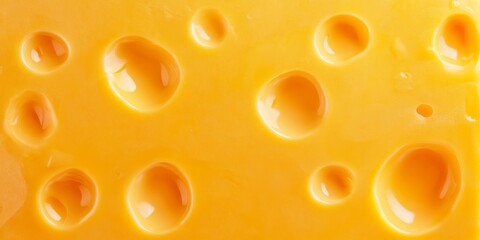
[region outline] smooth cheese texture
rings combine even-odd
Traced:
[[[479,238],[479,189],[478,92],[479,22],[480,2],[472,0],[291,1],[135,0],[74,1],[56,0],[1,0],[0,5],[0,118],[0,239],[332,239],[378,239],[467,240]]]

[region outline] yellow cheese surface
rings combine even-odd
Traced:
[[[422,0],[340,1],[160,0],[0,0],[0,203],[0,239],[268,239],[471,240],[479,238],[479,207],[478,75],[480,2],[473,0]]]

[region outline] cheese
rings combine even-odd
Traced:
[[[0,239],[332,239],[418,239],[425,240],[456,239],[479,239],[480,182],[478,122],[479,118],[478,79],[480,4],[475,0],[295,1],[180,1],[176,0],[114,1],[7,0],[0,2],[0,80],[3,84],[0,90]]]

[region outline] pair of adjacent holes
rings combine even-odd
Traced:
[[[291,71],[277,76],[263,86],[259,93],[257,100],[257,109],[263,121],[272,131],[281,136],[288,139],[299,139],[307,136],[317,129],[326,111],[327,103],[325,94],[320,84],[311,74],[301,71]],[[423,118],[428,118],[432,116],[433,112],[433,108],[427,104],[419,104],[416,109],[416,113]]]
[[[157,111],[170,101],[177,90],[180,83],[181,75],[180,66],[174,55],[155,43],[145,38],[136,36],[129,36],[118,40],[108,49],[104,58],[104,71],[106,72],[109,84],[114,93],[125,103],[132,108],[141,112],[152,112]],[[202,9],[193,16],[191,24],[191,33],[196,41],[201,45],[205,47],[211,48],[219,46],[224,40],[228,31],[228,25],[227,21],[217,10],[211,9]]]
[[[440,226],[453,210],[460,193],[461,185],[461,173],[459,163],[454,154],[449,148],[436,144],[419,144],[404,147],[395,153],[380,169],[374,182],[374,193],[376,205],[385,221],[393,228],[400,232],[410,235],[420,235],[430,231]],[[354,178],[351,170],[344,166],[338,165],[327,165],[315,171],[310,180],[310,191],[314,198],[321,203],[329,205],[343,202],[351,195],[354,189]]]
[[[24,91],[12,99],[6,113],[4,125],[6,132],[15,140],[31,147],[37,147],[45,143],[53,134],[56,130],[58,124],[55,112],[48,98],[43,94],[33,91]],[[38,32],[32,34],[25,39],[21,47],[21,57],[25,65],[32,71],[41,74],[47,74],[57,69],[66,62],[70,54],[68,45],[64,39],[55,34],[47,32]]]
[[[314,38],[315,47],[319,56],[327,63],[336,64],[343,63],[359,55],[368,47],[369,41],[369,30],[365,22],[356,16],[345,14],[339,14],[328,19],[317,28]],[[474,21],[470,16],[463,14],[455,14],[445,18],[436,31],[433,43],[433,50],[438,57],[445,65],[454,69],[460,69],[476,62],[478,58],[479,50],[478,32]]]
[[[148,167],[139,173],[133,180],[127,192],[127,204],[131,214],[138,226],[144,230],[153,234],[163,234],[172,231],[183,223],[190,211],[192,203],[192,192],[188,181],[183,173],[172,164],[161,162]],[[79,225],[88,219],[94,212],[98,202],[98,189],[93,179],[83,171],[76,169],[68,169],[51,178],[44,186],[40,195],[40,209],[46,220],[53,226],[59,229],[70,229]]]

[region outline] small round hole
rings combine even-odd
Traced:
[[[442,62],[450,66],[456,66],[463,67],[471,63],[475,63],[478,58],[479,45],[478,40],[478,33],[476,29],[475,23],[471,17],[463,14],[457,14],[447,17],[437,30],[434,45],[434,51]]]
[[[55,34],[47,32],[37,32],[28,37],[23,43],[21,52],[23,61],[28,68],[35,72],[40,73],[47,73],[52,71],[56,69],[62,65],[66,62],[69,56],[69,49],[66,43],[62,38]]]
[[[169,232],[180,226],[186,219],[190,211],[192,200],[192,195],[190,186],[185,176],[173,165],[166,163],[157,163],[141,172],[133,181],[128,192],[128,205],[131,213],[139,227],[148,232],[155,234],[164,234]]]
[[[39,93],[31,91],[26,91],[13,98],[7,110],[5,120],[5,128],[7,133],[14,139],[24,144],[32,146],[37,146],[43,144],[55,131],[57,127],[57,120],[53,109],[47,97]]]
[[[369,41],[369,31],[366,25],[362,20],[355,16],[346,14],[339,14],[328,19],[318,27],[315,33],[314,41],[317,52],[322,59],[328,63],[335,64],[344,62],[360,54],[367,48]]]
[[[180,83],[180,70],[179,65],[173,56],[163,48],[144,38],[138,37],[125,37],[115,42],[108,50],[104,59],[104,68],[111,88],[121,100],[134,109],[139,111],[146,112],[156,111],[163,107],[174,95]]]
[[[260,116],[268,127],[276,133],[285,138],[299,138],[304,137],[317,128],[324,114],[326,106],[325,96],[320,86],[314,77],[307,73],[299,71],[294,71],[282,74],[269,81],[260,91],[257,102],[257,106]]]
[[[345,167],[337,165],[327,165],[317,170],[312,176],[310,185],[312,194],[316,200],[322,203],[327,204],[334,204],[339,203],[343,201],[351,195],[353,191],[353,175],[351,171]]]
[[[424,118],[427,118],[432,116],[433,114],[433,109],[430,105],[426,104],[420,104],[416,109],[417,114]]]
[[[379,172],[375,181],[374,188],[376,203],[384,219],[395,229],[405,234],[416,235],[430,231],[439,226],[448,216],[452,211],[460,192],[461,180],[460,168],[458,161],[450,150],[441,146],[432,144],[421,144],[423,145],[408,146],[400,150],[391,158],[386,163]]]
[[[81,171],[76,169],[69,169],[58,174],[48,181],[41,192],[40,201],[41,211],[46,220],[55,227],[63,229],[68,229],[77,226],[85,221],[93,212],[97,203],[97,189],[95,183],[88,175]]]
[[[194,16],[192,20],[191,26],[191,30],[194,38],[200,45],[211,48],[220,45],[224,40],[227,34],[228,28],[228,23],[224,16],[218,11],[214,9],[204,9],[197,12]]]

